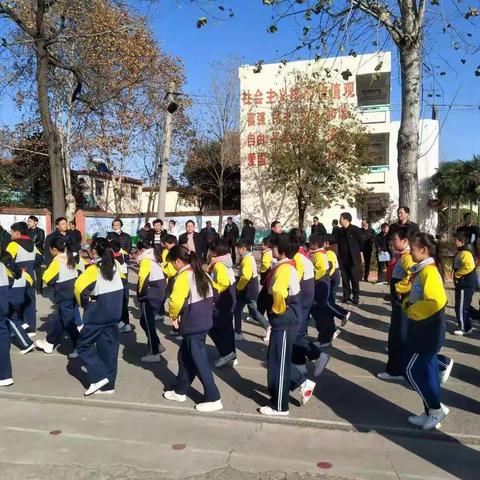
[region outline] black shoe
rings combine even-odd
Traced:
[[[342,303],[349,304],[347,303],[351,303],[351,299],[343,297],[345,298],[342,299]]]
[[[351,303],[355,305],[356,305],[360,304],[360,300],[357,298],[355,298],[351,300]]]

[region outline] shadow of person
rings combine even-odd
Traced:
[[[452,372],[451,376],[462,381],[466,383],[470,383],[472,385],[476,387],[480,387],[480,377],[479,370],[475,368],[461,364],[455,362]]]
[[[419,429],[409,425],[407,419],[411,412],[344,378],[332,372],[330,376],[320,376],[314,393],[317,398],[326,405],[339,417],[350,423],[357,431],[364,432],[376,431],[380,435],[397,445],[411,452],[457,478],[468,480],[478,479],[478,465],[480,465],[480,452],[461,443],[455,438],[441,431],[431,431],[426,434]],[[419,410],[423,409],[419,398]],[[447,417],[444,423],[449,422]]]
[[[86,371],[82,367],[82,363],[80,359],[69,359],[69,360],[66,366],[67,373],[78,380],[85,389],[89,388],[90,383],[88,379]]]
[[[244,332],[245,339],[241,341],[236,341],[236,349],[253,359],[258,360],[264,363],[266,362],[267,355],[268,349],[268,344],[264,343],[262,340],[263,337]],[[249,340],[250,337],[257,338],[257,340]]]

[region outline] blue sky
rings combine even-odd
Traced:
[[[200,29],[196,29],[196,20],[204,14],[187,0],[170,0],[148,7],[148,19],[165,51],[177,55],[182,58],[185,65],[187,80],[186,90],[194,94],[205,93],[208,89],[210,71],[209,62],[223,60],[230,55],[243,58],[245,63],[255,63],[262,58],[266,63],[280,61],[297,43],[300,29],[292,22],[281,24],[277,33],[273,35],[265,32],[270,23],[271,10],[263,5],[261,0],[226,1],[222,4],[234,8],[235,16],[224,21],[209,20],[208,24]],[[437,98],[438,103],[449,105],[453,102],[457,105],[477,105],[476,109],[470,107],[460,110],[461,107],[440,107],[440,161],[456,159],[470,159],[475,153],[480,155],[480,78],[474,75],[474,69],[480,62],[480,55],[468,57],[441,44],[440,53],[444,59],[457,68],[456,71],[448,70],[448,75],[441,77],[439,88],[443,89],[442,98]],[[400,90],[396,65],[394,65],[392,75],[392,89],[393,119],[399,119]],[[431,62],[435,65],[439,65],[439,70],[446,70],[444,61],[436,55],[431,55]],[[298,58],[308,58],[308,51],[298,53]],[[424,110],[425,118],[430,118],[431,108]],[[467,65],[462,65],[458,60],[464,56],[467,60]],[[436,38],[435,42],[445,43],[446,39]]]
[[[280,61],[297,43],[300,28],[292,22],[281,24],[277,33],[273,35],[265,32],[270,23],[271,10],[262,5],[262,0],[225,0],[224,5],[233,7],[236,15],[221,22],[210,19],[208,24],[200,30],[196,28],[196,20],[205,14],[188,0],[165,0],[157,2],[143,2],[132,0],[132,4],[147,16],[149,23],[162,47],[166,52],[180,57],[184,62],[187,80],[186,91],[195,95],[192,100],[203,101],[197,95],[207,93],[211,71],[210,62],[224,60],[230,56],[241,57],[244,63],[255,63],[261,58],[267,63]],[[442,97],[437,99],[438,103],[449,105],[453,102],[458,107],[440,107],[440,160],[469,159],[475,154],[480,154],[480,77],[475,77],[474,70],[480,63],[480,55],[468,56],[449,48],[445,38],[435,37],[435,42],[440,45],[435,54],[427,54],[433,65],[440,65],[437,71],[447,70],[448,74],[440,79],[438,87],[442,90]],[[392,118],[399,119],[400,91],[395,53],[392,77]],[[4,98],[0,108],[0,123],[13,124],[21,118],[10,100]],[[304,51],[289,59],[299,59],[308,58],[308,52]],[[455,72],[445,67],[445,60],[455,67]],[[423,114],[429,119],[431,111],[428,107]],[[468,60],[465,66],[460,63],[462,56]],[[460,107],[460,105],[476,105],[476,107]]]

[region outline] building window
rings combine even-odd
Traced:
[[[131,199],[134,200],[138,200],[138,187],[134,186],[131,186]]]
[[[104,182],[100,180],[95,180],[95,195],[98,197],[100,197],[104,195]]]

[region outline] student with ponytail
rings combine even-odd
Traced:
[[[124,290],[119,263],[114,260],[114,253],[106,239],[98,238],[92,242],[91,247],[94,263],[81,274],[75,282],[74,289],[76,300],[84,309],[83,323],[79,328],[80,333],[77,345],[78,355],[87,368],[87,374],[90,385],[83,395],[87,396],[96,393],[114,393],[119,345],[119,338],[118,323],[121,319]]]
[[[76,302],[74,292],[74,284],[76,280],[81,272],[71,249],[69,237],[56,236],[50,243],[49,248],[49,253],[53,259],[46,270],[43,275],[43,282],[54,288],[54,301],[57,306],[57,311],[49,320],[47,324],[47,334],[46,339],[38,339],[35,343],[36,347],[42,350],[47,354],[51,354],[60,343],[64,332],[68,333],[71,339],[73,346],[73,352],[69,354],[69,358],[77,358],[76,346],[78,337],[78,328],[81,324],[81,319],[78,305]]]
[[[132,330],[129,319],[129,309],[128,311],[129,297],[128,268],[130,257],[128,253],[121,247],[119,234],[113,232],[109,232],[106,237],[110,246],[113,251],[114,259],[118,262],[124,288],[124,293],[122,305],[122,315],[118,326],[120,333],[130,333]]]
[[[169,315],[183,337],[178,354],[178,361],[179,369],[174,388],[163,393],[165,398],[172,401],[182,402],[186,401],[186,393],[195,377],[199,378],[204,388],[204,402],[197,404],[195,408],[199,411],[210,412],[221,410],[223,407],[218,389],[215,384],[211,368],[208,359],[205,344],[206,336],[213,324],[213,288],[209,277],[202,267],[201,259],[193,252],[189,252],[185,246],[175,246],[168,253],[167,260],[172,263],[177,272],[174,281],[169,301]]]
[[[150,363],[160,362],[161,358],[160,354],[165,350],[158,337],[156,330],[155,316],[163,311],[163,306],[165,299],[165,290],[166,284],[164,275],[161,264],[161,249],[156,245],[152,244],[150,240],[146,240],[140,239],[137,244],[139,269],[137,288],[137,295],[140,305],[141,311],[140,324],[147,336],[148,346],[148,352],[146,356],[141,357],[141,362]]]
[[[420,427],[424,430],[434,429],[449,412],[448,408],[441,404],[440,397],[440,378],[438,354],[444,341],[446,332],[445,311],[447,300],[442,278],[436,263],[438,259],[438,247],[433,237],[425,233],[416,233],[411,239],[411,253],[413,261],[417,263],[411,269],[413,276],[410,293],[404,302],[404,307],[408,320],[408,327],[406,343],[407,350],[405,374],[408,381],[421,397],[424,407],[424,413],[409,417],[409,422]]]

